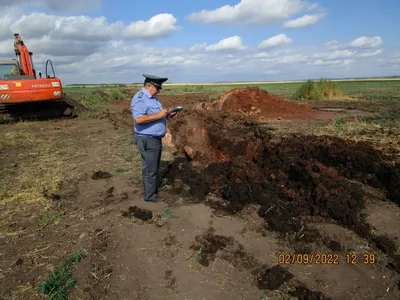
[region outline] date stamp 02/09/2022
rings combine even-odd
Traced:
[[[278,256],[278,264],[283,265],[297,264],[302,265],[313,265],[311,264],[320,265],[335,265],[344,264],[355,265],[357,264],[372,265],[376,263],[375,256],[373,253],[356,254],[356,253],[341,254],[335,253],[327,253],[305,254],[298,254],[280,253]]]

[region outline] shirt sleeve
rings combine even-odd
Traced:
[[[148,107],[146,103],[143,99],[135,98],[132,100],[131,107],[131,112],[134,119],[136,119],[142,116],[147,114]]]

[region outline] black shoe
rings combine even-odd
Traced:
[[[145,202],[151,202],[156,203],[163,202],[164,200],[163,198],[157,195],[152,199],[148,200],[145,200]]]

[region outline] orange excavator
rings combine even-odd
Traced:
[[[35,119],[65,116],[70,117],[75,115],[75,107],[72,99],[68,100],[63,92],[63,88],[60,79],[55,76],[53,65],[49,59],[46,63],[45,74],[43,78],[40,72],[38,78],[32,60],[32,52],[30,52],[18,33],[14,33],[14,52],[18,59],[4,60],[0,60],[0,120],[13,119]]]

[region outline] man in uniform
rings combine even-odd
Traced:
[[[162,139],[166,133],[166,123],[167,109],[164,109],[162,105],[156,96],[162,90],[162,83],[169,79],[150,75],[142,74],[145,78],[144,87],[133,96],[131,103],[131,111],[134,123],[135,144],[141,154],[142,160],[142,179],[144,187],[144,200],[147,202],[159,202],[161,199],[158,194],[157,174],[160,164],[162,149]]]

